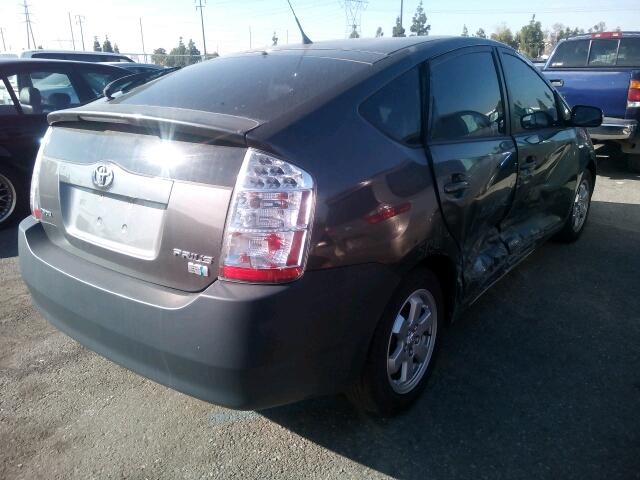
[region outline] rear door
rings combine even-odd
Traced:
[[[500,236],[500,225],[510,208],[516,183],[517,161],[514,140],[508,135],[504,93],[497,69],[497,59],[492,47],[476,47],[463,49],[429,62],[429,125],[427,131],[427,143],[438,187],[439,197],[448,228],[461,247],[466,291],[470,294],[476,293],[501,275],[509,262],[509,254]]]
[[[576,128],[567,127],[559,111],[556,95],[535,69],[510,50],[501,49],[501,57],[510,106],[511,129],[518,153],[518,180],[514,201],[509,214],[502,225],[504,236],[510,251],[516,255],[524,253],[534,247],[537,242],[545,238],[562,224],[570,210],[579,171],[579,159]],[[535,125],[530,122],[534,113],[538,121]]]

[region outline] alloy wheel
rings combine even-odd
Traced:
[[[437,317],[438,313],[434,296],[427,290],[421,289],[413,292],[405,301],[397,313],[388,343],[387,356],[387,376],[393,390],[399,394],[406,394],[415,388],[423,377],[430,362],[434,350],[437,332]]]
[[[14,211],[16,206],[16,190],[14,186],[6,176],[0,174],[0,223],[2,223],[10,217]]]
[[[579,232],[585,222],[588,213],[590,196],[589,183],[585,178],[581,182],[575,197],[572,215],[572,224],[574,232]]]

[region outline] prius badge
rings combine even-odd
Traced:
[[[102,189],[107,189],[113,184],[114,174],[112,168],[106,164],[99,164],[94,170],[92,176],[92,181],[95,186]]]
[[[187,269],[188,272],[199,276],[205,277],[209,277],[209,267],[207,266],[213,264],[213,257],[208,255],[204,255],[180,249],[174,248],[172,251],[172,255],[188,260]]]

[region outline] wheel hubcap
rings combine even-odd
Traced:
[[[414,389],[424,375],[431,359],[434,349],[437,330],[437,310],[434,297],[427,290],[421,289],[414,292],[407,298],[397,314],[391,333],[388,346],[387,373],[390,384],[395,392],[401,394],[407,393]]]
[[[16,193],[15,188],[8,178],[1,174],[0,175],[0,223],[6,220],[14,211],[16,203]]]
[[[582,227],[586,219],[589,206],[589,186],[587,180],[582,180],[575,197],[572,216],[573,216],[573,228],[575,232],[578,232]]]

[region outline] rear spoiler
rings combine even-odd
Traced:
[[[104,124],[115,124],[128,125],[150,129],[163,138],[172,138],[175,133],[211,138],[213,140],[234,145],[245,145],[245,133],[261,125],[258,121],[244,117],[194,110],[169,107],[162,107],[121,104],[98,104],[94,103],[87,106],[52,112],[47,117],[49,124],[94,122]]]

